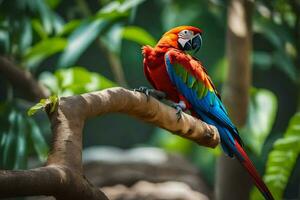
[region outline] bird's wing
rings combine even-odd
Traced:
[[[240,140],[237,129],[228,117],[227,112],[220,99],[214,85],[213,84],[205,69],[199,61],[181,51],[175,50],[169,50],[165,55],[165,63],[168,74],[172,82],[178,90],[191,104],[195,112],[202,118],[206,118],[208,117],[219,125],[227,128],[233,133],[234,137],[231,137],[232,142],[234,142],[234,138]]]
[[[252,177],[254,182],[267,200],[274,200],[273,196],[266,185],[261,178],[248,156],[241,146],[242,142],[235,127],[229,118],[220,98],[218,96],[215,88],[204,67],[202,67],[201,63],[190,56],[178,50],[170,50],[165,55],[165,63],[168,74],[172,82],[179,91],[192,105],[192,107],[199,117],[208,123],[215,125],[218,129],[221,139],[221,143],[224,151],[231,157],[234,155],[242,164]]]

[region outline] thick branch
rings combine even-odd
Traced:
[[[4,75],[12,84],[15,88],[23,92],[27,99],[31,101],[36,101],[42,98],[46,98],[47,96],[46,90],[33,78],[30,72],[21,69],[14,64],[8,59],[2,56],[0,56],[0,73]]]
[[[176,110],[162,103],[151,97],[148,102],[144,94],[127,90],[123,88],[113,88],[97,92],[89,93],[77,96],[64,97],[60,99],[59,104],[55,112],[49,115],[51,121],[52,129],[54,136],[52,150],[48,158],[47,167],[34,170],[22,171],[5,171],[0,173],[0,197],[7,197],[25,195],[52,195],[59,199],[107,199],[101,191],[91,185],[84,177],[82,171],[82,131],[85,119],[113,112],[121,112],[135,117],[141,120],[152,123],[156,125],[169,130],[181,136],[192,140],[201,145],[211,147],[215,147],[219,142],[219,136],[216,128],[212,127],[197,119],[187,114],[183,114],[181,119],[177,122]],[[55,188],[54,192],[51,188]]]
[[[49,166],[30,170],[10,171],[0,171],[0,198],[7,197],[26,196],[45,195],[50,196],[54,196],[58,199],[67,200],[72,199],[77,200],[108,200],[106,196],[97,188],[92,186],[82,175],[83,174],[78,174],[67,167],[56,165],[47,165]]]

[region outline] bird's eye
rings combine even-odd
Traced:
[[[184,38],[188,39],[193,36],[193,31],[187,30],[181,30],[183,31],[179,32],[178,36],[179,34],[179,38]]]

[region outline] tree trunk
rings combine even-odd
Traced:
[[[230,117],[237,127],[240,127],[244,125],[247,117],[247,112],[249,97],[249,91],[251,83],[251,69],[250,58],[252,47],[251,15],[252,7],[252,2],[248,0],[231,0],[229,4],[228,11],[226,47],[227,47],[226,51],[228,59],[229,70],[228,73],[228,77],[223,87],[223,101],[228,110]],[[223,154],[219,159],[217,164],[216,183],[215,195],[217,200],[244,200],[248,199],[252,183],[250,177],[237,160],[228,158]]]

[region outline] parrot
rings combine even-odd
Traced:
[[[156,91],[163,92],[166,98],[174,103],[171,105],[177,110],[176,114],[180,117],[183,111],[189,110],[193,116],[207,123],[216,127],[219,133],[221,146],[225,154],[232,158],[236,158],[250,175],[254,183],[260,191],[266,200],[272,200],[274,199],[271,193],[243,148],[243,142],[239,135],[238,130],[230,119],[218,93],[207,71],[199,60],[192,55],[199,51],[202,45],[202,30],[193,26],[178,26],[166,32],[157,43],[154,48],[148,45],[142,46],[144,73],[147,79]],[[141,87],[137,90],[144,93],[148,96],[150,93],[148,88]]]

